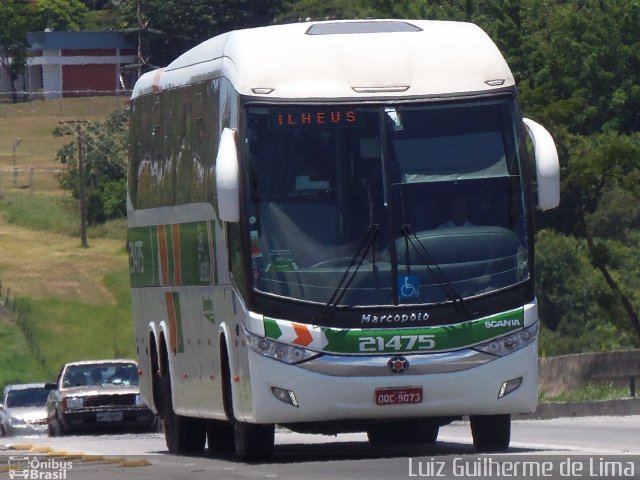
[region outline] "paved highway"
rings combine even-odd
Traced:
[[[295,434],[287,431],[277,432],[274,458],[266,463],[246,464],[229,457],[189,457],[168,455],[162,434],[82,435],[57,438],[40,437],[0,439],[0,479],[9,477],[8,463],[23,464],[23,471],[14,470],[14,478],[30,478],[70,480],[124,480],[151,479],[155,480],[198,479],[300,479],[347,480],[439,478],[640,478],[640,416],[622,417],[588,417],[547,420],[517,420],[513,422],[511,448],[506,454],[487,456],[477,455],[472,447],[468,423],[459,421],[442,429],[436,445],[382,448],[368,446],[365,434],[347,434],[334,437]],[[15,476],[27,470],[24,477]]]

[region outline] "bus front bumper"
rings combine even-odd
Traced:
[[[378,377],[361,369],[362,358],[351,357],[355,367],[350,369],[341,356],[341,369],[310,369],[303,364],[291,365],[271,359],[249,350],[249,366],[248,391],[243,392],[241,405],[234,405],[238,419],[253,423],[284,423],[329,421],[353,419],[371,420],[521,413],[534,411],[537,404],[537,340],[505,357],[494,357],[473,363],[469,362],[461,370],[459,366],[448,369],[443,363],[430,370],[439,373],[429,373],[429,355],[405,355],[410,367],[405,372],[395,374],[386,366],[393,355],[379,357],[389,371]],[[421,391],[420,403],[407,403],[377,404],[376,389],[408,387],[411,392]],[[454,363],[461,358],[477,358],[476,352],[469,349],[452,353],[451,358]],[[519,386],[504,396],[499,395],[506,382],[513,381],[517,382],[521,379]]]

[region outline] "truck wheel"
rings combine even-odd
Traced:
[[[504,415],[484,415],[470,416],[470,423],[474,446],[480,452],[495,452],[504,451],[508,449],[510,443],[511,423],[511,416],[508,414]]]

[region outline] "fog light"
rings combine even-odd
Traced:
[[[292,391],[277,387],[271,387],[272,392],[277,399],[283,402],[294,406],[299,407],[296,397],[294,392]]]
[[[521,385],[522,381],[522,377],[518,377],[507,381],[503,383],[499,390],[498,399],[502,398],[515,390]]]

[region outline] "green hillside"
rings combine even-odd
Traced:
[[[79,236],[79,217],[77,203],[58,187],[56,171],[64,167],[54,159],[58,148],[72,139],[52,137],[51,131],[62,121],[72,119],[102,120],[115,109],[124,107],[124,99],[115,97],[65,99],[15,104],[0,104],[0,283],[0,303],[0,387],[6,383],[53,379],[63,362],[80,359],[131,356],[135,353],[128,286],[125,221],[121,220],[88,231],[89,248],[81,248]],[[13,148],[16,138],[22,139],[15,151],[16,167],[21,172],[13,177]],[[24,166],[33,167],[30,179]]]

